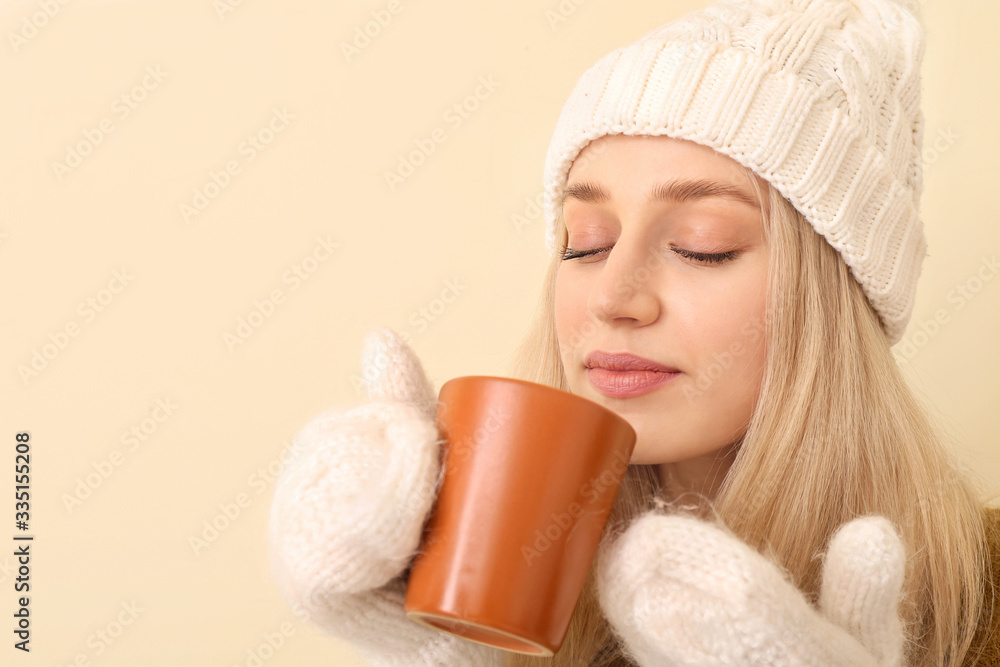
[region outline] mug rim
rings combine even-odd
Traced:
[[[446,386],[452,383],[472,382],[477,383],[495,383],[500,382],[517,384],[535,391],[549,391],[563,396],[563,400],[571,400],[582,401],[593,409],[602,412],[626,426],[632,432],[633,438],[637,439],[638,436],[631,424],[621,415],[613,410],[586,397],[549,385],[510,377],[489,375],[475,375],[456,376],[444,382],[438,392],[438,398]]]

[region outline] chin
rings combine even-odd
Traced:
[[[644,445],[640,436],[630,460],[631,465],[655,465],[680,462],[708,455],[721,449],[725,445],[715,445],[704,443],[682,445],[676,442],[670,443],[666,448],[663,441],[659,442],[660,447],[655,449]]]
[[[657,465],[663,463],[676,462],[677,458],[671,456],[669,452],[663,452],[649,451],[649,449],[642,446],[641,443],[637,443],[629,463],[633,465]]]

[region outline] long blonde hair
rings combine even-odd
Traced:
[[[765,373],[756,406],[731,468],[711,506],[714,517],[747,543],[779,562],[811,602],[818,601],[822,553],[836,528],[858,515],[881,514],[896,523],[907,549],[908,560],[901,611],[906,637],[906,665],[959,667],[970,648],[984,604],[991,605],[979,480],[962,469],[904,378],[880,326],[878,316],[837,251],[770,184],[760,186],[749,170],[748,176],[761,197],[765,237],[771,250],[769,289],[763,339],[767,349]],[[631,665],[625,647],[613,634],[598,605],[593,565],[561,649],[550,659],[507,653],[504,667],[571,667]],[[569,390],[562,367],[553,314],[555,276],[560,260],[556,253],[548,268],[535,319],[508,367],[511,376]],[[651,508],[661,488],[651,465],[630,465],[602,539],[602,548],[633,519]],[[566,242],[565,222],[557,221],[556,238]]]

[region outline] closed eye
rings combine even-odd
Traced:
[[[735,258],[740,252],[736,250],[729,251],[722,253],[701,253],[671,246],[671,250],[684,257],[706,264],[718,264]],[[600,255],[611,250],[613,246],[609,247],[584,251],[577,251],[565,246],[562,252],[562,261],[584,257]]]

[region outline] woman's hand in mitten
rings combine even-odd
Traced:
[[[598,571],[599,600],[606,617],[641,666],[647,667],[728,665],[732,666],[899,667],[903,658],[904,636],[898,611],[905,567],[905,549],[891,522],[880,516],[861,517],[844,525],[832,536],[823,567],[819,611],[812,606],[775,563],[717,526],[691,517],[651,512],[637,519],[601,558]]]
[[[441,468],[439,458],[441,442],[434,420],[438,399],[415,354],[391,329],[383,328],[369,333],[362,348],[361,369],[368,402],[357,406],[337,407],[317,415],[300,430],[293,443],[294,453],[277,480],[269,523],[270,563],[281,594],[292,605],[303,609],[325,632],[350,642],[376,665],[417,666],[499,664],[499,651],[424,627],[406,618],[403,607],[406,584],[403,574],[420,543],[423,527],[435,500]]]

